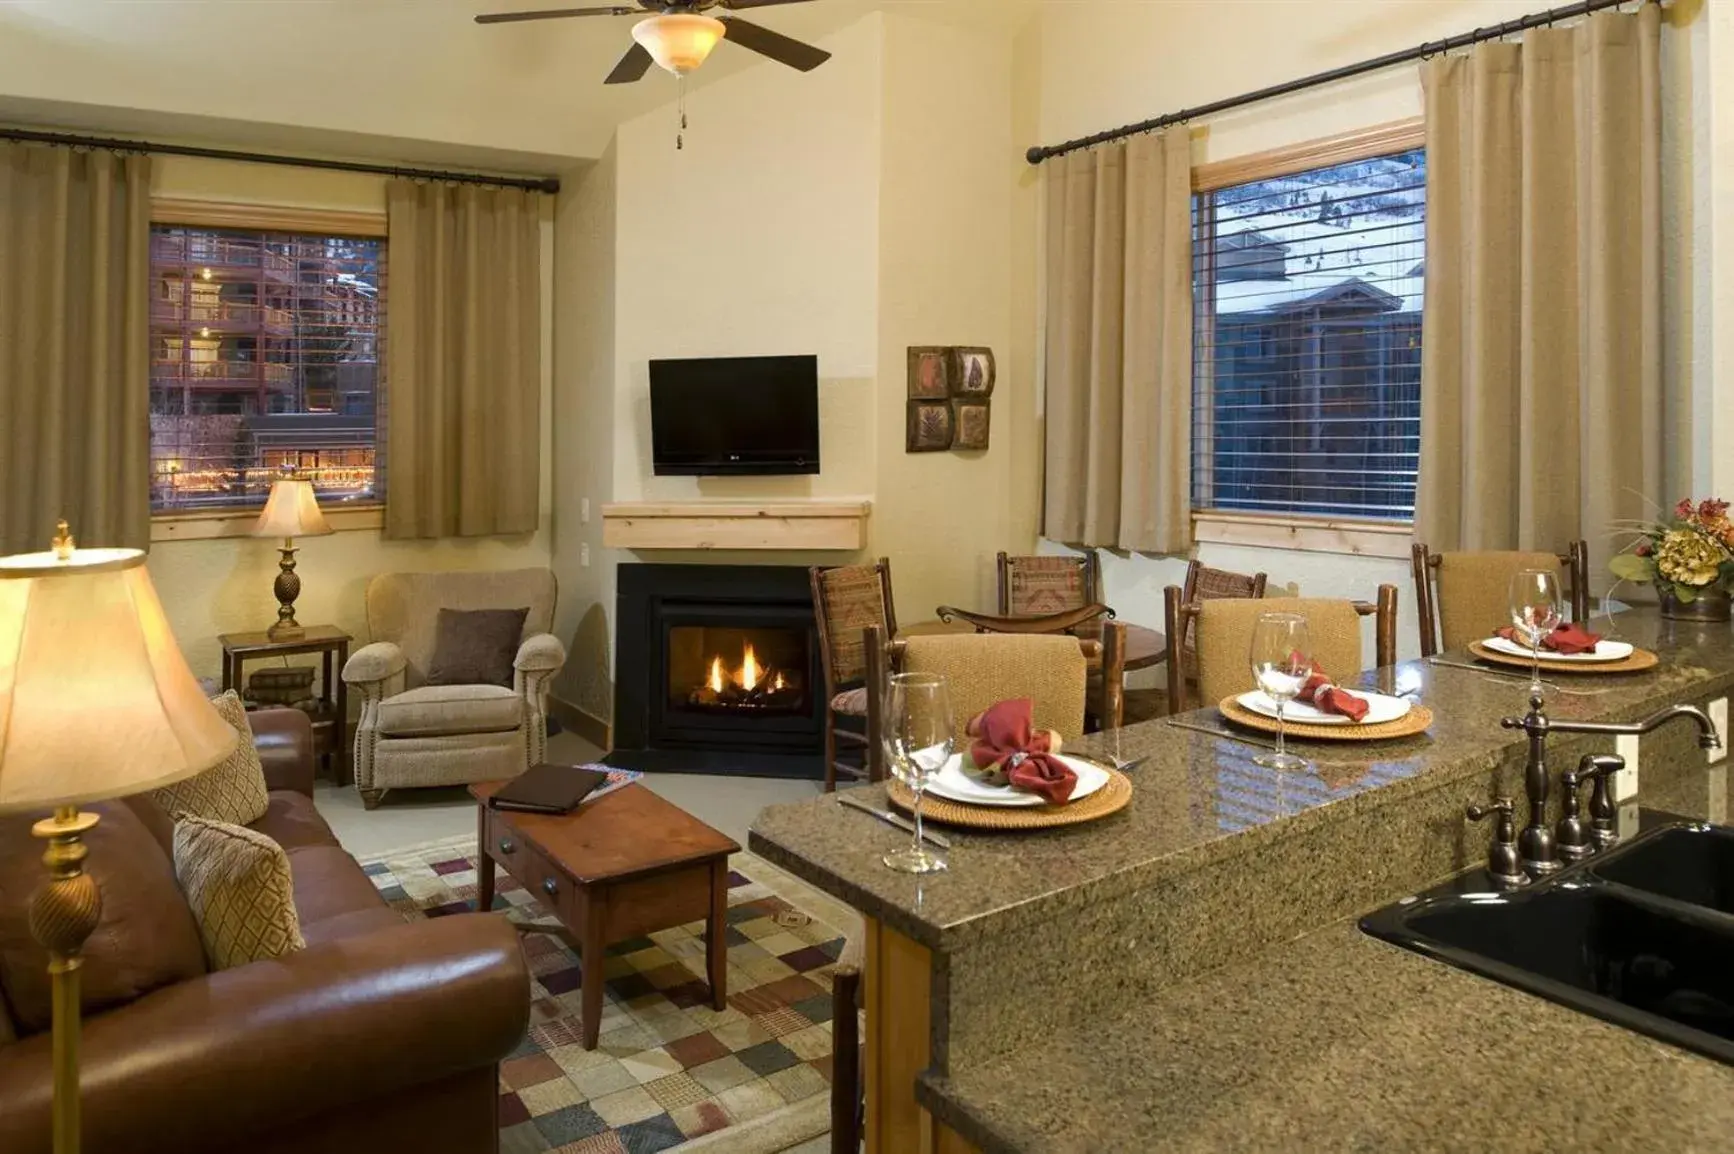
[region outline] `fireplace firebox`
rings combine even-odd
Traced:
[[[616,624],[616,717],[611,764],[653,771],[710,772],[754,776],[822,777],[823,679],[807,571],[800,567],[624,564],[619,567]]]

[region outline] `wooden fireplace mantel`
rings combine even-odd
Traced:
[[[613,503],[602,506],[605,547],[635,550],[859,550],[866,545],[866,523],[871,507],[870,501],[849,499],[754,503],[718,501],[663,503]]]

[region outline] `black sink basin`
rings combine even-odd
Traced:
[[[1611,852],[1605,859],[1592,857],[1589,871],[1593,877],[1693,905],[1734,914],[1734,830],[1704,825],[1688,825],[1664,829]]]
[[[1734,912],[1729,912],[1729,866],[1734,863],[1734,831],[1684,825],[1652,834],[1516,893],[1477,889],[1472,875],[1366,915],[1360,926],[1369,934],[1570,1007],[1734,1065]]]

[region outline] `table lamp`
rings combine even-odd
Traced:
[[[278,621],[266,631],[271,640],[291,640],[301,637],[305,632],[294,616],[294,603],[301,590],[301,581],[296,571],[294,538],[330,534],[334,532],[320,511],[312,483],[298,474],[293,466],[285,465],[272,485],[266,505],[252,531],[252,536],[282,538],[280,571],[274,582],[274,593],[279,603]]]
[[[0,813],[52,809],[53,816],[37,822],[31,832],[47,841],[48,882],[32,896],[28,924],[48,954],[51,983],[53,1088],[53,1149],[56,1154],[75,1154],[79,1146],[78,1060],[81,950],[101,916],[101,890],[85,871],[83,835],[98,823],[99,815],[79,811],[79,803],[140,793],[193,775],[223,760],[236,746],[239,734],[212,707],[176,646],[148,574],[143,553],[132,549],[77,549],[63,520],[52,551],[0,557]],[[101,724],[93,724],[89,711],[100,704]]]

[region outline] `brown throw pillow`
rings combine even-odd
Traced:
[[[176,825],[174,842],[174,869],[196,923],[211,968],[221,970],[278,957],[305,948],[294,900],[289,859],[283,849],[268,837],[245,827],[188,816]]]
[[[428,685],[470,685],[487,684],[509,686],[513,683],[514,663],[528,612],[527,608],[465,611],[441,609],[438,614],[434,652],[427,675]]]
[[[84,865],[102,892],[101,920],[84,945],[80,985],[82,1011],[88,1015],[129,1002],[153,990],[204,975],[207,968],[198,930],[179,887],[170,855],[138,812],[138,799],[87,804],[79,808],[98,814],[101,822],[83,836],[89,852]],[[38,813],[0,817],[0,990],[19,1037],[47,1030],[51,1021],[50,984],[45,954],[30,932],[28,916],[31,894],[48,879],[41,859],[45,844],[29,832]]]

